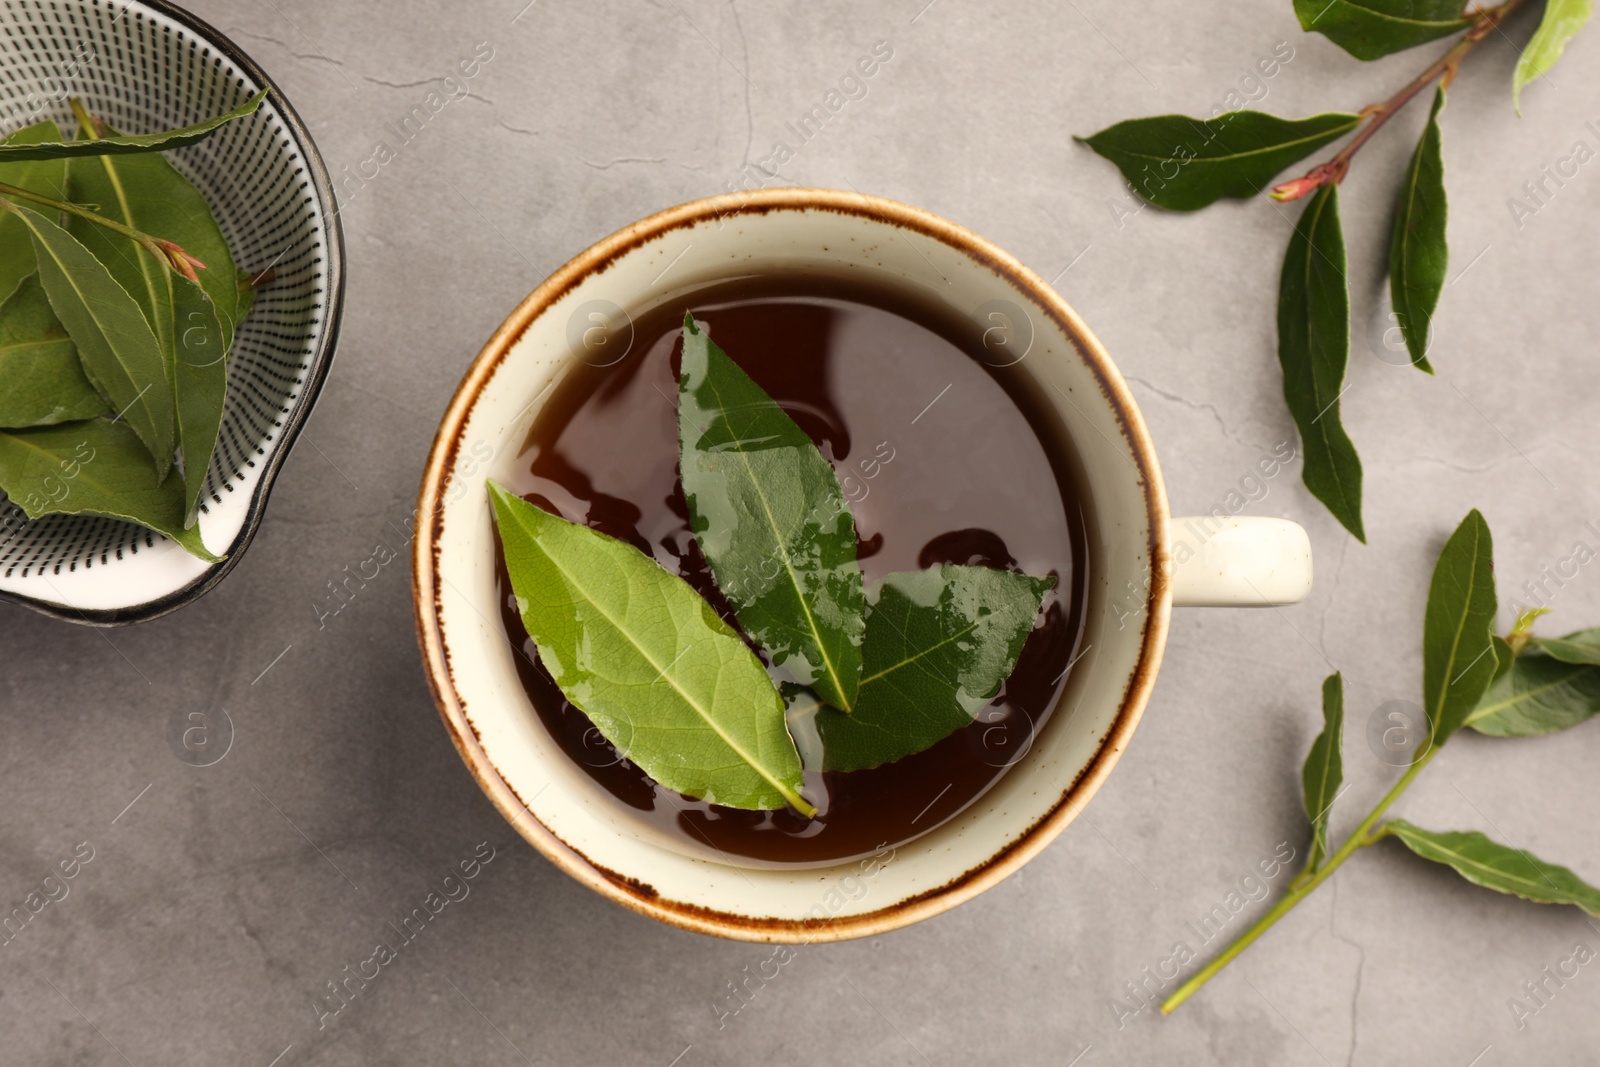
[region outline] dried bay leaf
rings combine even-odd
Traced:
[[[83,372],[75,347],[52,311],[37,275],[28,275],[0,307],[0,428],[22,428],[55,424],[111,414],[110,409]]]
[[[223,325],[223,348],[231,346],[232,325],[242,316],[241,304],[245,299],[231,254],[205,196],[158,152],[134,155],[81,157],[69,161],[66,184],[75,203],[94,204],[99,214],[143,233],[175,243],[207,267],[198,272],[200,285],[208,294]],[[141,252],[129,239],[85,218],[69,216],[65,228],[96,255],[143,309],[157,339],[165,345],[185,324],[174,325],[169,292],[174,272],[152,255]],[[82,112],[84,138],[93,140],[120,134]]]
[[[264,88],[240,106],[226,113],[180,129],[141,135],[121,135],[94,140],[60,141],[59,136],[54,140],[16,144],[0,143],[0,164],[23,161],[68,159],[110,154],[130,154],[156,152],[183,147],[201,141],[227,123],[254,113],[269,94]]]
[[[75,344],[86,375],[119,416],[127,422],[146,446],[160,481],[171,468],[176,441],[173,395],[162,352],[139,306],[87,248],[54,222],[28,207],[7,205],[29,230],[38,261],[40,279],[54,312]]]
[[[139,438],[125,422],[106,419],[92,419],[50,427],[0,432],[0,488],[32,518],[54,513],[102,515],[134,522],[168,536],[197,557],[212,563],[219,560],[203,544],[198,528],[184,527],[182,476],[175,470],[158,476]]]
[[[0,302],[9,297],[24,278],[36,270],[31,238],[26,227],[9,212],[0,211]],[[64,199],[66,194],[66,163],[59,159],[9,162],[0,162],[0,182],[56,199]],[[30,145],[61,140],[60,128],[52,121],[47,120],[18,130],[0,142],[0,147]]]

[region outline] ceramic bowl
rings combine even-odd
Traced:
[[[263,87],[274,90],[256,115],[230,124],[200,144],[167,153],[167,158],[206,195],[240,270],[273,273],[239,330],[229,367],[227,402],[219,440],[200,505],[199,525],[206,545],[224,561],[208,565],[160,535],[128,523],[99,517],[58,515],[27,521],[20,508],[0,497],[0,597],[80,624],[116,624],[148,619],[174,610],[215,586],[241,558],[261,520],[272,483],[309,413],[329,369],[339,325],[343,283],[342,238],[329,177],[302,121],[266,74],[235,45],[206,23],[162,0],[0,0],[0,135],[47,118],[74,129],[67,100],[80,96],[91,111],[127,133],[182,127],[231,109]]]

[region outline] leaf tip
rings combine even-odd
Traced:
[[[1348,514],[1335,511],[1335,516],[1343,527],[1362,544],[1366,545],[1368,541],[1364,525],[1364,520],[1360,512],[1359,500],[1355,505],[1354,510]]]
[[[492,478],[485,478],[485,484],[488,490],[492,505],[498,510],[506,506],[514,499],[519,499],[507,489]]]
[[[818,809],[796,793],[790,800],[791,805],[801,814],[808,819],[815,819],[818,814]]]

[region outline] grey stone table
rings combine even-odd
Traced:
[[[1600,29],[1591,28],[1514,117],[1507,91],[1527,15],[1468,60],[1445,117],[1453,263],[1437,326],[1436,379],[1392,364],[1379,295],[1392,187],[1423,118],[1418,106],[1371,144],[1344,186],[1356,323],[1345,418],[1367,461],[1368,547],[1352,542],[1288,471],[1254,488],[1255,512],[1292,517],[1310,529],[1320,570],[1312,599],[1288,610],[1180,612],[1143,728],[1088,812],[1018,876],[945,916],[875,940],[805,948],[736,1013],[725,1013],[729,984],[759,970],[770,949],[698,937],[639,918],[578,886],[522,842],[482,797],[441,730],[418,663],[404,557],[326,618],[329,584],[401,536],[435,424],[462,371],[496,324],[545,274],[598,238],[649,212],[735,184],[881,40],[894,57],[782,170],[781,182],[861,189],[923,206],[999,242],[1061,288],[1120,362],[1151,426],[1178,514],[1209,511],[1292,433],[1274,357],[1275,284],[1294,209],[1234,202],[1190,217],[1131,211],[1112,168],[1069,138],[1139,114],[1211,112],[1234,90],[1285,116],[1354,108],[1386,96],[1423,65],[1423,51],[1362,65],[1297,26],[1287,0],[1236,4],[919,0],[782,4],[716,0],[355,3],[193,3],[268,68],[306,118],[335,176],[370,175],[345,187],[349,296],[337,365],[252,548],[224,585],[172,618],[106,633],[0,610],[4,755],[0,906],[19,906],[58,862],[92,852],[62,898],[0,949],[0,1060],[7,1064],[276,1065],[612,1063],[659,1067],[766,1062],[1115,1064],[1590,1063],[1600,1036],[1600,969],[1584,967],[1519,1028],[1507,1000],[1600,933],[1576,909],[1535,906],[1477,889],[1388,845],[1362,854],[1177,1014],[1165,1020],[1127,992],[1184,940],[1204,952],[1191,928],[1277,849],[1305,849],[1297,766],[1318,725],[1319,680],[1335,667],[1348,679],[1350,788],[1333,822],[1343,834],[1395,776],[1364,744],[1367,721],[1388,700],[1417,700],[1426,571],[1449,529],[1474,505],[1494,527],[1502,602],[1599,537],[1600,497],[1593,474],[1600,163],[1531,202],[1522,187],[1582,140],[1600,146]],[[1460,737],[1401,804],[1425,825],[1484,829],[1599,880],[1600,725],[1537,741]],[[482,844],[492,859],[459,899],[340,1012],[323,1015],[317,999]],[[237,728],[231,752],[206,769],[176,760],[166,738],[172,716],[224,708]],[[1600,572],[1587,568],[1550,590],[1557,631],[1600,622]],[[432,91],[449,99],[420,130],[396,127]],[[477,51],[493,54],[467,83],[441,81]],[[1273,78],[1245,78],[1278,49]]]

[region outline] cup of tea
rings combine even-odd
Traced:
[[[993,886],[1044,848],[1089,802],[1131,739],[1156,679],[1172,607],[1278,605],[1304,599],[1312,583],[1308,536],[1291,521],[1243,516],[1249,498],[1233,493],[1208,516],[1171,518],[1156,453],[1126,382],[1086,325],[1052,288],[1013,257],[963,228],[916,208],[856,193],[774,188],[703,199],[650,216],[597,243],[539,285],[487,342],[449,404],[423,474],[414,539],[414,602],[422,657],[448,733],[485,794],[530,843],[577,880],[631,909],[685,929],[739,939],[800,943],[874,935],[935,915]],[[685,313],[691,313],[831,460],[854,517],[864,579],[944,564],[1006,568],[1056,579],[1009,678],[969,724],[922,752],[880,767],[843,773],[806,766],[806,789],[820,813],[741,811],[676,794],[653,782],[563,697],[522,628],[495,537],[488,478],[566,517],[633,544],[714,597],[678,482],[677,350]],[[1283,450],[1261,460],[1263,480],[1294,457]]]

